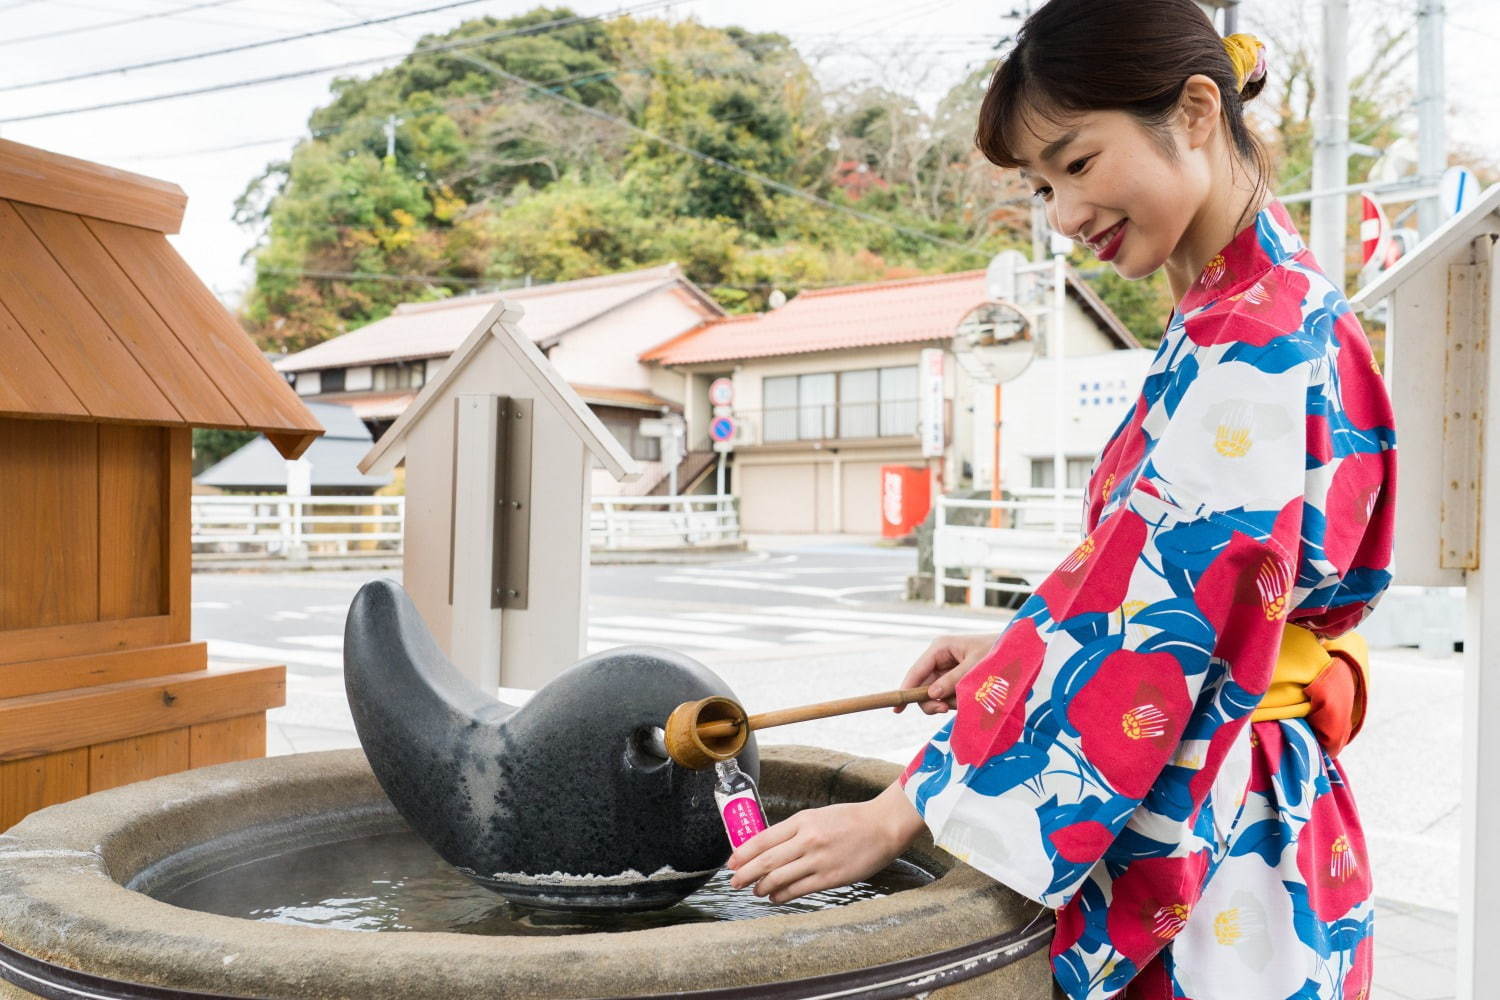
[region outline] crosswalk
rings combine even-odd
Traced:
[[[747,611],[683,611],[659,614],[601,614],[590,619],[586,653],[591,654],[624,645],[653,644],[693,653],[728,653],[815,644],[847,643],[864,639],[885,638],[927,640],[942,634],[998,631],[1001,624],[990,619],[931,614],[909,614],[785,606],[759,606]],[[317,672],[342,669],[342,633],[304,635],[288,635],[257,644],[209,637],[207,650],[213,659],[283,663],[291,667],[316,668]]]
[[[775,648],[779,646],[845,642],[884,637],[928,640],[942,634],[998,631],[999,625],[989,619],[927,614],[899,614],[788,606],[761,606],[745,611],[691,611],[648,617],[637,615],[602,615],[590,619],[587,650],[591,654],[624,644],[649,643],[690,651],[732,651]]]

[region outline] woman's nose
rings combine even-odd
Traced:
[[[1055,231],[1071,239],[1084,241],[1090,233],[1087,227],[1091,214],[1085,204],[1077,199],[1070,199],[1055,192],[1051,205],[1052,217],[1049,221]]]

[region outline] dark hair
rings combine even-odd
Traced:
[[[1262,184],[1270,173],[1264,149],[1244,121],[1244,103],[1258,95],[1266,83],[1262,78],[1237,91],[1235,71],[1218,33],[1207,15],[1194,0],[1049,0],[1023,23],[1013,50],[994,72],[980,111],[975,144],[991,162],[1003,167],[1020,167],[1014,137],[1030,116],[1060,124],[1073,114],[1114,109],[1132,114],[1158,138],[1168,156],[1176,154],[1165,132],[1188,78],[1199,73],[1212,79],[1221,92],[1221,113],[1236,153],[1254,167]]]

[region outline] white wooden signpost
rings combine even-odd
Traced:
[[[405,457],[407,496],[403,584],[453,664],[483,689],[540,687],[583,655],[586,636],[591,461],[595,458],[621,482],[639,479],[641,468],[516,325],[524,314],[519,306],[499,301],[359,465],[362,471],[389,472]]]
[[[1495,245],[1500,238],[1500,188],[1497,184],[1436,231],[1410,255],[1354,296],[1352,306],[1363,311],[1390,299],[1385,374],[1395,410],[1399,473],[1394,579],[1401,584],[1466,587],[1460,896],[1458,931],[1457,997],[1470,998],[1493,996],[1494,956],[1486,954],[1500,935],[1500,743],[1500,668],[1485,666],[1486,653],[1500,651],[1500,446],[1500,350],[1492,346],[1500,328],[1500,273]]]

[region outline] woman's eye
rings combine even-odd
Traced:
[[[1052,192],[1052,188],[1044,186],[1033,191],[1032,196],[1035,200],[1047,201]]]
[[[1083,169],[1092,157],[1084,157],[1074,161],[1068,165],[1067,170],[1070,174],[1077,174]]]

